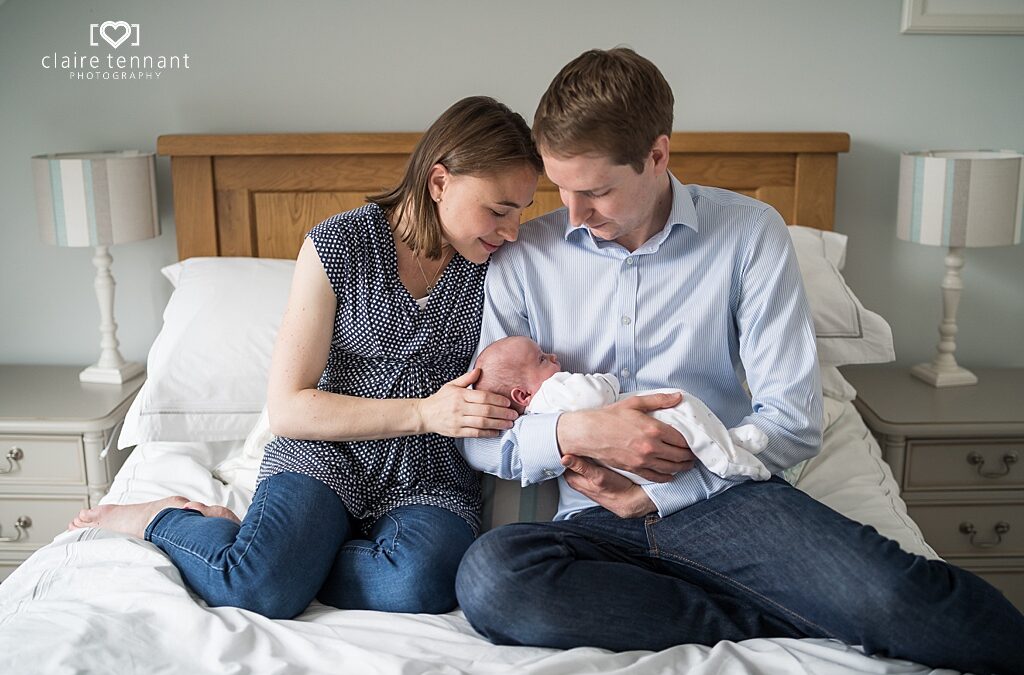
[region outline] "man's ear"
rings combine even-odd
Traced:
[[[532,398],[532,394],[528,391],[521,387],[516,387],[511,390],[510,395],[511,398],[514,403],[524,408],[527,406]]]
[[[663,134],[656,138],[651,150],[651,157],[654,163],[654,169],[656,175],[667,170],[669,159],[669,136]]]

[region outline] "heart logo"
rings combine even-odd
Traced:
[[[100,25],[100,36],[105,40],[115,49],[116,49],[131,36],[131,25],[124,21],[106,21]],[[111,32],[119,36],[115,37],[111,37]],[[123,34],[117,34],[123,29]]]

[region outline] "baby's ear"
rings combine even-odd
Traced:
[[[529,403],[532,398],[532,394],[521,387],[514,387],[510,393],[510,397],[515,404],[525,408]]]

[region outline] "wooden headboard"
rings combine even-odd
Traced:
[[[319,133],[315,134],[200,135],[165,135],[158,138],[157,153],[171,157],[175,219],[179,259],[197,256],[241,256],[275,258],[295,258],[306,231],[326,217],[362,205],[366,195],[394,186],[398,181],[420,133]],[[848,133],[742,132],[675,132],[671,140],[671,170],[683,182],[722,187],[747,194],[773,205],[788,223],[829,230],[833,227],[838,153],[849,151]],[[525,220],[562,206],[556,188],[542,177],[533,206],[523,215]]]

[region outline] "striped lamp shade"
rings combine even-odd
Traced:
[[[38,219],[43,239],[50,244],[69,247],[88,246],[105,246],[158,237],[160,233],[155,184],[155,154],[135,151],[53,154],[32,157]]]
[[[1024,155],[1011,151],[924,151],[901,154],[898,206],[897,236],[903,240],[924,244],[954,247],[978,247],[1010,245],[1020,243],[1024,226]]]

